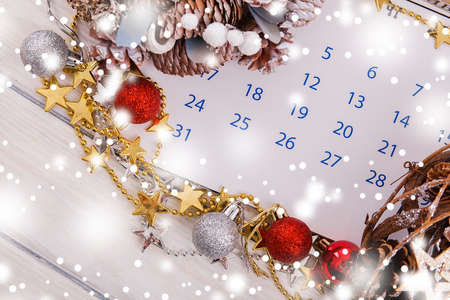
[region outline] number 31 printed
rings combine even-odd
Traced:
[[[190,135],[191,131],[192,130],[188,128],[184,128],[182,124],[177,124],[176,127],[175,131],[172,135],[173,137],[178,138],[182,137],[183,129],[187,132],[185,136],[184,140],[186,143]]]

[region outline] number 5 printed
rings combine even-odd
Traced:
[[[332,54],[332,52],[331,51],[335,49],[329,46],[328,45],[324,51],[324,54],[320,57],[325,60],[329,60],[331,58]]]

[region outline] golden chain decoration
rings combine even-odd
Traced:
[[[107,125],[103,129],[97,126],[95,121],[91,123],[85,119],[79,121],[74,124],[74,129],[85,154],[90,156],[95,146],[89,147],[83,129],[87,130],[117,141],[124,149],[132,143],[124,138],[114,124],[110,116],[110,111],[95,100],[91,95],[94,91],[89,94],[85,94],[90,85],[83,80],[80,84],[86,98],[86,107],[83,109],[88,109],[90,116],[95,113],[107,121]],[[277,204],[268,209],[264,210],[260,205],[259,199],[250,194],[243,193],[235,195],[228,194],[223,187],[220,194],[206,198],[203,194],[200,198],[202,209],[196,209],[195,212],[190,211],[185,212],[175,209],[168,208],[169,212],[173,215],[192,217],[197,216],[210,212],[220,212],[236,199],[255,210],[258,214],[257,218],[258,226],[268,226],[269,212],[272,214],[281,206]],[[155,171],[155,164],[161,152],[163,145],[159,135],[158,140],[150,162],[146,161],[142,154],[138,154],[135,163],[137,167],[136,175],[149,176],[153,178],[161,193],[171,196],[171,192]],[[117,188],[135,207],[141,206],[141,201],[131,194],[127,188],[123,185],[116,173],[109,165],[104,162],[101,164],[106,170]],[[290,295],[286,288],[282,285],[278,276],[272,259],[267,250],[266,252],[270,259],[267,262],[272,280],[281,294],[289,300],[302,300],[301,296],[296,292],[294,296]],[[245,246],[243,250],[243,254],[250,264],[253,270],[258,276],[262,275],[269,277],[254,261],[248,251],[248,245],[252,237],[242,231],[240,226],[240,233],[245,240]],[[162,88],[155,82],[148,78],[144,78],[154,84],[159,91],[161,98],[161,109],[159,114],[160,120],[168,115],[163,111],[166,107],[166,97]],[[70,72],[72,73],[85,72],[89,65],[85,63]],[[69,116],[73,117],[75,112],[66,104],[75,103],[67,101],[65,106],[59,105],[65,108]],[[71,26],[75,31],[79,17],[75,14]],[[43,79],[43,84],[46,89],[51,89],[51,85],[50,80]],[[239,224],[248,224],[240,216],[235,220]],[[73,47],[73,51],[80,51],[79,44]],[[109,145],[102,155],[109,155]],[[74,83],[73,89],[77,88]]]
[[[398,5],[394,3],[390,0],[374,0],[378,11],[381,11],[384,4],[385,4],[389,7],[395,11],[413,18],[423,24],[427,26],[430,30],[430,34],[435,40],[435,44],[434,46],[436,50],[441,44],[445,43],[450,44],[450,33],[444,34],[442,29],[448,29],[448,26],[444,26],[439,20],[436,24],[425,18],[419,14]]]

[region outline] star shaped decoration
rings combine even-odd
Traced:
[[[146,150],[141,147],[140,146],[140,137],[138,137],[133,141],[126,141],[130,143],[128,143],[120,154],[120,156],[128,156],[132,164],[136,164],[137,159],[141,156],[141,155],[146,153]]]
[[[381,11],[384,4],[388,4],[392,2],[389,0],[375,0],[375,4],[376,4],[377,11]]]
[[[180,211],[181,213],[185,213],[190,207],[194,207],[201,211],[203,211],[203,206],[200,201],[200,199],[205,193],[205,191],[198,190],[194,190],[191,185],[187,184],[184,187],[184,188],[183,192],[179,192],[176,197],[178,199],[181,201],[180,206]]]
[[[134,210],[132,214],[137,215],[145,216],[148,220],[148,224],[153,227],[157,214],[166,213],[170,211],[167,207],[161,204],[161,198],[163,194],[163,190],[159,190],[151,196],[149,196],[142,192],[138,192],[138,196],[140,201],[140,205]]]
[[[275,209],[271,208],[261,214],[265,214],[259,219],[254,219],[249,221],[245,221],[243,225],[240,227],[240,231],[243,236],[250,241],[251,239],[254,243],[252,250],[265,249],[267,252],[267,249],[263,243],[262,244],[263,239],[263,235],[261,233],[260,228],[262,228],[263,223],[267,221],[270,222],[277,219],[275,215]]]
[[[168,123],[169,114],[165,114],[161,119],[157,121],[148,128],[145,130],[148,132],[152,132],[169,131],[174,131],[173,127],[171,127]]]
[[[67,102],[67,106],[73,111],[73,116],[69,124],[74,125],[78,122],[84,120],[90,124],[93,125],[94,123],[92,115],[92,111],[93,111],[92,105],[87,103],[89,97],[87,93],[83,92],[82,96],[78,102]]]
[[[436,49],[444,43],[450,44],[450,33],[447,33],[446,36],[443,32],[444,28],[448,28],[444,26],[443,25],[440,20],[438,22],[433,30],[430,31],[430,36],[432,36],[435,40],[435,46],[434,44],[435,49]]]
[[[254,242],[253,250],[260,249],[259,244],[260,244],[262,240],[262,236],[259,230],[260,223],[248,222],[244,222],[243,226],[240,229],[241,234],[246,238],[249,240],[255,241]]]
[[[94,77],[92,76],[91,71],[97,66],[97,62],[96,61],[92,61],[87,63],[86,63],[79,66],[75,70],[73,74],[73,85],[74,89],[76,87],[84,81],[90,82],[94,84],[96,84],[97,83]]]
[[[48,88],[37,89],[37,93],[46,98],[46,101],[44,109],[47,112],[52,109],[55,105],[59,105],[64,108],[67,108],[65,96],[74,89],[70,86],[62,86],[64,87],[59,86],[57,79],[53,76],[49,79],[49,83]]]
[[[323,296],[324,292],[322,285],[314,280],[314,278],[313,269],[305,266],[300,266],[299,270],[303,275],[305,279],[304,280],[302,284],[301,290],[305,290],[313,287]],[[310,285],[311,282],[315,283],[313,284],[315,285]]]
[[[302,285],[301,289],[304,290],[310,288],[308,285],[310,281],[314,281],[313,278],[313,276],[312,269],[305,266],[300,266],[299,270],[303,275],[305,279],[302,284]]]
[[[225,208],[229,203],[231,198],[235,198],[236,196],[228,194],[225,187],[222,187],[220,193],[216,197],[217,208],[219,211]]]
[[[151,245],[153,244],[158,247],[161,248],[163,247],[163,244],[160,238],[156,236],[153,232],[150,232],[147,228],[146,230],[134,231],[134,234],[143,239],[144,239],[144,243],[142,249],[142,253]]]
[[[95,146],[91,146],[90,151],[86,156],[82,157],[82,160],[88,162],[90,167],[90,173],[93,173],[96,168],[98,167],[102,167],[106,168],[108,167],[106,163],[106,162],[109,158],[110,149],[109,145],[103,153],[99,154]]]

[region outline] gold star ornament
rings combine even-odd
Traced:
[[[163,131],[174,131],[173,127],[172,127],[168,124],[169,114],[165,114],[161,119],[145,130],[148,132],[158,132],[156,133]]]
[[[179,192],[176,197],[177,198],[181,201],[180,206],[180,211],[181,213],[185,213],[190,207],[194,207],[201,211],[203,211],[203,206],[200,201],[200,199],[205,192],[203,191],[198,190],[194,190],[191,185],[187,184],[186,184],[184,188],[183,192]]]
[[[52,109],[55,105],[59,105],[64,108],[67,108],[65,96],[74,89],[70,86],[66,86],[60,87],[58,82],[54,76],[52,76],[49,81],[48,88],[37,89],[37,93],[45,97],[46,101],[44,110],[47,112]]]
[[[128,156],[132,164],[135,164],[137,160],[141,155],[146,153],[146,150],[141,147],[140,146],[140,137],[138,137],[133,141],[127,141],[130,143],[125,146],[124,150],[119,154],[122,156]]]
[[[84,81],[90,82],[94,84],[96,84],[97,83],[91,73],[97,65],[97,61],[93,61],[81,65],[76,68],[73,73],[73,85],[74,89],[76,87]]]
[[[110,148],[108,145],[104,153],[99,154],[95,146],[91,146],[89,153],[86,156],[82,157],[82,160],[88,162],[90,167],[90,171],[92,174],[94,170],[98,167],[102,167],[106,168],[108,167],[106,163],[106,162],[109,158]]]
[[[70,124],[74,125],[78,122],[84,120],[90,124],[92,125],[94,124],[92,114],[93,108],[91,104],[88,104],[89,95],[85,92],[83,92],[83,93],[79,101],[80,102],[67,102],[67,106],[73,111],[73,115]]]
[[[230,202],[230,199],[238,196],[231,195],[226,192],[226,188],[224,187],[222,187],[219,195],[217,195],[216,199],[216,203],[217,209],[220,211],[227,207]]]
[[[439,20],[434,29],[430,31],[430,36],[432,36],[435,40],[435,44],[434,46],[436,50],[440,45],[442,45],[443,43],[450,44],[450,35],[449,28],[444,26],[443,25]],[[444,34],[444,30],[446,30],[448,34]]]
[[[154,224],[157,214],[166,213],[170,211],[167,207],[161,204],[161,198],[163,194],[163,191],[159,190],[151,196],[149,196],[142,192],[138,192],[138,196],[140,201],[140,205],[134,210],[132,214],[135,215],[145,216],[147,218],[149,226],[154,226]]]

